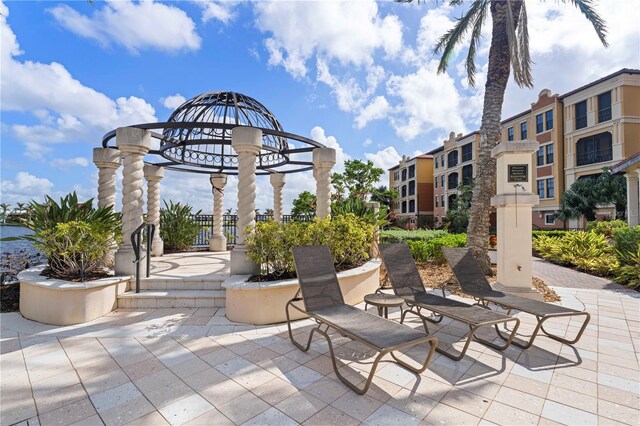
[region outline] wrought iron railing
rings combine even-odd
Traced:
[[[577,117],[576,120],[576,129],[580,129],[586,127],[587,125],[587,116],[582,116],[584,117]]]
[[[576,154],[576,162],[577,166],[585,165],[603,162],[610,161],[612,160],[612,151],[611,147],[606,149],[596,150],[589,150],[585,152],[579,153]]]
[[[605,109],[599,110],[598,115],[598,123],[611,120],[612,116],[612,112],[610,107]]]

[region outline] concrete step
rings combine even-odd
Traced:
[[[221,284],[229,276],[224,274],[211,274],[211,275],[184,277],[173,277],[159,276],[140,279],[140,286],[141,290],[222,290]],[[132,288],[135,288],[135,280],[132,280]]]
[[[127,309],[174,308],[184,307],[188,308],[211,307],[225,307],[225,290],[145,290],[135,294],[135,291],[130,291],[123,293],[118,296],[118,307]]]

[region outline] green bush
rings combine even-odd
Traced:
[[[612,235],[615,251],[619,264],[618,268],[615,269],[614,274],[615,281],[633,288],[640,288],[640,225],[633,227],[622,227],[613,230]]]
[[[564,236],[564,235],[569,232],[573,232],[575,231],[557,230],[534,230],[532,231],[532,235],[535,239],[539,236],[560,237]]]
[[[98,223],[90,223],[78,221],[57,223],[54,228],[41,231],[37,234],[40,241],[34,243],[34,247],[47,256],[52,276],[68,279],[75,278],[83,278],[90,274],[100,272],[104,266],[105,257],[109,251],[116,248],[112,232]]]
[[[442,247],[464,247],[466,244],[466,234],[447,234],[426,241],[418,240],[408,240],[407,243],[411,250],[413,256],[416,262],[422,262],[433,261],[441,263],[445,261],[444,255],[442,251]]]
[[[192,220],[192,206],[176,203],[164,201],[165,207],[160,209],[160,235],[164,243],[165,249],[174,250],[183,250],[187,249],[193,244],[195,239],[199,232],[199,225]],[[196,215],[200,214],[201,210],[194,214]]]
[[[448,235],[447,231],[441,230],[416,230],[412,231],[402,230],[387,230],[381,233],[381,241],[384,243],[401,243],[411,241],[428,241],[432,239]]]
[[[311,223],[291,222],[281,224],[274,222],[263,222],[257,223],[253,235],[246,239],[247,253],[250,259],[261,266],[261,275],[269,276],[275,279],[295,277],[295,268],[292,255],[292,247],[310,245],[329,245],[336,269],[344,269],[356,266],[369,259],[369,250],[373,240],[375,227],[365,219],[350,213],[337,216],[331,219],[317,220]]]
[[[588,231],[592,231],[596,233],[604,235],[608,237],[612,235],[613,230],[627,227],[627,223],[622,220],[614,220],[610,221],[592,221],[587,223],[586,230]]]
[[[634,227],[626,227],[614,229],[611,235],[614,242],[614,247],[618,252],[627,253],[635,253],[640,245],[640,226],[636,226]]]

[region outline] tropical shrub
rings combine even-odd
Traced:
[[[382,243],[401,243],[411,241],[428,241],[435,238],[448,235],[446,231],[442,230],[420,230],[410,231],[397,229],[382,231],[381,238]]]
[[[381,227],[385,226],[389,223],[388,216],[389,215],[387,206],[381,205],[379,210],[377,213],[370,207],[366,205],[366,202],[359,198],[350,197],[345,200],[337,200],[332,203],[331,208],[332,217],[343,216],[349,214],[353,214],[366,220],[375,226]]]
[[[466,244],[466,234],[446,234],[429,240],[408,240],[407,243],[411,250],[413,256],[416,262],[421,262],[434,261],[440,263],[446,262],[442,251],[442,247],[464,247]]]
[[[567,232],[572,232],[574,231],[558,230],[532,230],[532,235],[534,239],[540,236],[556,237],[560,237],[564,236]]]
[[[291,222],[281,224],[274,222],[263,222],[257,223],[253,234],[247,238],[247,254],[251,260],[261,266],[261,275],[276,279],[295,277],[295,268],[292,255],[292,247],[308,245],[328,245],[330,249],[336,268],[340,270],[357,266],[369,259],[369,252],[374,236],[375,227],[365,219],[350,213],[323,220],[317,219],[311,223]]]
[[[614,274],[615,281],[633,288],[640,288],[640,225],[633,227],[622,227],[613,230],[612,235],[616,255],[619,263],[619,267],[615,269]]]
[[[169,202],[168,205],[165,199],[164,204],[165,207],[160,209],[160,235],[164,243],[165,249],[172,250],[186,250],[193,244],[195,239],[199,232],[199,225],[192,219],[192,215],[197,215],[201,213],[200,209],[197,213],[192,213],[192,206],[185,204]]]
[[[611,236],[614,229],[623,228],[627,228],[627,223],[622,220],[614,220],[610,221],[592,221],[587,223],[586,230],[596,232],[594,233],[602,234],[608,237]]]
[[[626,227],[618,228],[613,230],[611,235],[614,242],[614,247],[618,252],[627,253],[635,253],[637,249],[640,244],[640,226],[636,226],[634,227]]]
[[[49,265],[46,271],[52,277],[64,279],[84,278],[103,269],[108,261],[107,253],[115,248],[120,240],[121,223],[119,214],[114,212],[111,206],[93,208],[93,198],[80,203],[75,192],[61,198],[59,203],[47,195],[43,203],[32,200],[29,205],[32,214],[21,221],[23,225],[33,231],[32,235],[7,238],[3,240],[15,240],[19,239],[31,241],[37,249],[47,256]]]

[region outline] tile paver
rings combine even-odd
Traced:
[[[292,346],[283,324],[256,327],[236,324],[226,319],[223,308],[121,309],[93,322],[77,326],[57,327],[31,322],[14,313],[0,315],[1,424],[157,425],[170,424],[210,425],[241,424],[263,425],[390,424],[636,424],[640,414],[640,296],[608,281],[535,260],[533,270],[559,293],[563,305],[588,309],[593,317],[581,341],[572,347],[541,337],[527,352],[513,347],[501,353],[474,343],[464,359],[457,363],[437,354],[427,371],[418,376],[383,360],[367,396],[356,395],[335,377],[324,340],[315,340],[308,354]],[[334,334],[336,352],[341,359],[341,372],[357,381],[363,381],[370,367],[371,352],[343,337]],[[456,322],[444,321],[431,329],[458,348],[464,330]],[[579,325],[571,321],[554,321],[549,327],[562,333],[575,333]],[[302,337],[312,323],[303,320],[294,323],[294,332]],[[525,332],[533,328],[533,320],[526,315],[520,315]],[[408,324],[419,329],[420,322],[409,320]],[[390,317],[397,320],[400,313],[394,309]],[[420,355],[409,351],[408,356]]]

